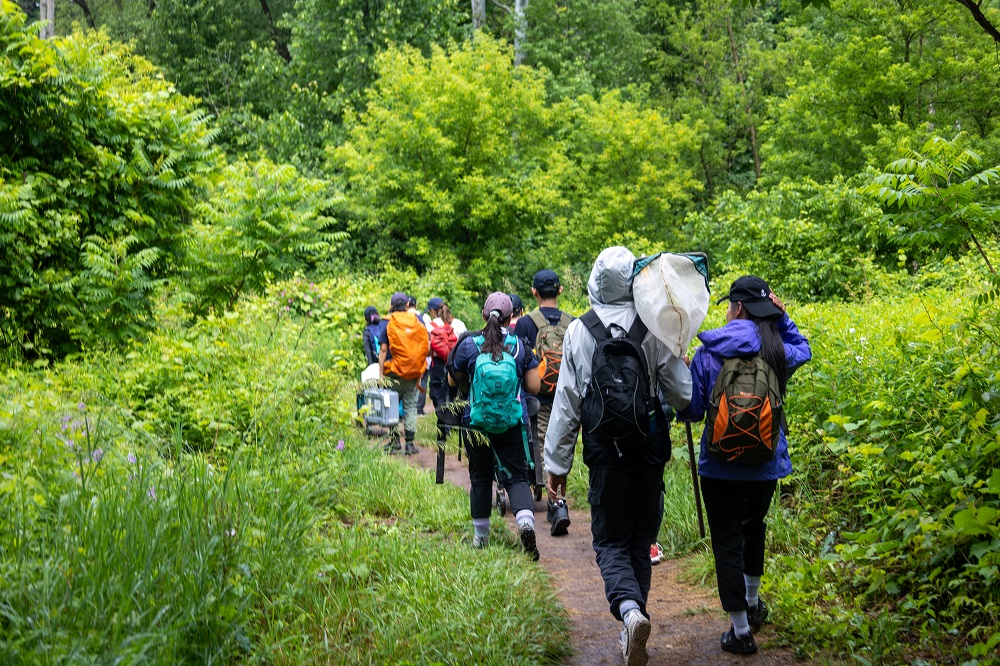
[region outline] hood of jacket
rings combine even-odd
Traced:
[[[609,305],[621,303],[631,303],[633,299],[631,285],[635,257],[627,248],[619,246],[613,246],[602,251],[595,262],[588,283],[588,292],[592,305]]]
[[[698,336],[707,350],[724,358],[753,355],[759,352],[761,343],[756,325],[753,321],[746,319],[735,319],[722,327],[702,332]]]

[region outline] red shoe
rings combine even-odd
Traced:
[[[650,549],[650,553],[651,563],[655,565],[659,563],[663,559],[664,552],[661,546],[657,543],[652,543]]]

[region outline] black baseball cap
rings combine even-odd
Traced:
[[[523,312],[524,308],[523,302],[519,296],[512,293],[508,295],[512,302],[513,309],[513,313],[516,314]]]
[[[773,303],[770,297],[772,292],[767,282],[757,276],[743,276],[734,281],[728,295],[718,300],[717,304],[727,300],[731,302],[740,302],[751,315],[762,318],[781,314],[781,310]]]
[[[542,269],[535,274],[533,282],[533,288],[537,290],[547,288],[551,289],[560,287],[560,283],[558,275],[553,271],[549,269]]]

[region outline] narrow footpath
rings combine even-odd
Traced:
[[[652,588],[648,605],[653,627],[648,644],[651,665],[683,665],[743,664],[766,665],[812,663],[796,660],[790,649],[763,647],[775,630],[774,625],[765,625],[757,639],[762,648],[755,656],[743,657],[722,652],[718,642],[727,622],[714,591],[677,582],[678,565],[670,559],[653,566]],[[572,655],[563,662],[568,666],[617,665],[623,662],[616,643],[621,626],[609,613],[603,585],[591,545],[589,513],[571,509],[571,525],[568,536],[550,537],[544,500],[536,503],[535,512],[540,563],[552,577],[560,600],[568,610],[570,622]],[[464,455],[461,463],[453,452],[446,459],[445,480],[468,491],[469,481]],[[411,464],[435,472],[436,450],[423,441],[419,455],[407,457]],[[513,517],[508,513],[508,521],[513,531]]]

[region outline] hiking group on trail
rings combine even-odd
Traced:
[[[548,268],[536,272],[531,290],[538,307],[525,315],[520,297],[498,291],[489,295],[482,306],[483,329],[469,332],[439,297],[429,299],[426,320],[415,310],[415,300],[399,291],[392,296],[387,322],[370,306],[365,312],[365,350],[368,361],[375,357],[384,386],[398,392],[405,441],[401,447],[395,427],[386,450],[414,454],[420,380],[426,375],[438,422],[438,451],[453,428],[468,459],[473,548],[488,547],[494,481],[513,514],[522,547],[534,561],[540,558],[535,531],[534,503],[545,486],[551,535],[566,535],[571,524],[565,491],[579,436],[588,473],[592,542],[611,614],[620,623],[619,647],[626,666],[646,665],[651,626],[647,605],[653,566],[663,554],[656,540],[664,515],[664,467],[671,457],[670,421],[706,422],[700,443],[698,475],[707,516],[720,600],[731,625],[719,638],[722,651],[750,655],[758,650],[754,636],[770,613],[759,593],[765,558],[765,519],[779,480],[791,474],[784,403],[787,379],[811,357],[810,346],[765,280],[755,276],[739,277],[719,302],[728,301],[725,326],[697,334],[702,343],[691,360],[685,353],[708,308],[707,264],[696,255],[658,255],[638,259],[624,246],[605,249],[594,262],[587,287],[591,309],[577,319],[557,307],[562,288],[557,274]]]

